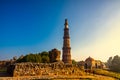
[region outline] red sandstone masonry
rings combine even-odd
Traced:
[[[26,63],[17,63],[13,65],[10,65],[8,68],[9,73],[13,75],[14,77],[25,76],[43,76],[50,75],[48,76],[63,75],[67,75],[65,76],[70,75],[74,75],[78,76],[77,75],[81,76],[85,74],[84,73],[83,70],[82,72],[80,68],[75,65],[68,64],[64,64],[63,62],[47,63],[32,63],[28,62]]]

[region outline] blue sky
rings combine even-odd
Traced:
[[[15,56],[25,55],[29,53],[35,53],[44,51],[48,51],[54,48],[56,48],[62,51],[63,41],[63,35],[64,21],[67,17],[69,24],[71,40],[72,54],[72,59],[74,59],[78,61],[80,60],[84,60],[88,57],[90,56],[96,59],[101,59],[99,60],[106,61],[110,56],[119,55],[120,55],[120,41],[119,43],[120,37],[119,39],[120,31],[120,1],[118,0],[0,0],[0,60],[9,59]]]

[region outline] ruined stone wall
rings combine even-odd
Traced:
[[[26,63],[17,63],[13,65],[10,65],[8,68],[9,73],[13,75],[14,77],[21,76],[42,76],[47,75],[51,76],[58,75],[84,75],[82,71],[81,71],[79,67],[75,66],[76,65],[65,64],[61,62],[49,63],[32,63],[28,62]]]
[[[60,61],[60,56],[61,52],[60,51],[56,49],[51,49],[53,50],[49,51],[49,55],[50,61],[51,63]]]

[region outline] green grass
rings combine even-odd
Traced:
[[[120,79],[120,73],[117,73],[110,71],[100,69],[96,69],[95,72],[95,74],[106,76],[112,77],[118,79]]]
[[[0,72],[7,72],[7,68],[0,68]]]

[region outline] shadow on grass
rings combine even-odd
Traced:
[[[7,68],[1,68],[0,71],[0,77],[13,77],[11,75],[7,73]]]

